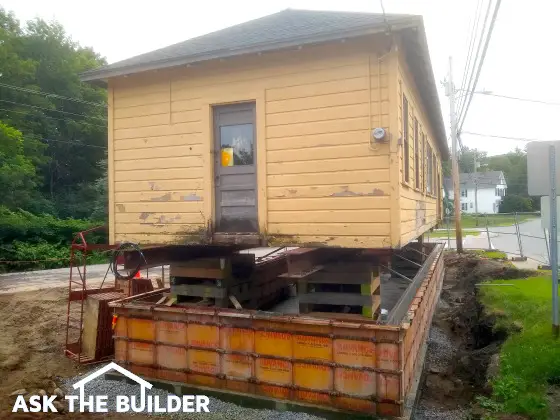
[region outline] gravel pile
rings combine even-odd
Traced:
[[[432,369],[441,372],[445,372],[448,368],[455,354],[455,349],[453,344],[445,332],[437,326],[432,325],[429,335],[428,342],[428,349],[426,359],[426,366],[428,370]]]
[[[322,418],[303,413],[289,412],[282,412],[273,410],[244,408],[234,404],[222,401],[211,396],[209,407],[210,413],[143,413],[154,416],[166,416],[166,419],[198,419],[211,420],[216,419],[279,420],[322,420]],[[87,384],[85,388],[86,396],[93,395],[104,395],[108,396],[107,405],[109,412],[116,412],[115,401],[117,395],[140,396],[140,386],[131,384],[121,381],[106,380],[100,377]],[[83,378],[83,376],[68,379],[63,382],[67,395],[79,395],[77,390],[72,389],[73,384]],[[159,400],[165,402],[167,398],[168,392],[160,389],[153,388],[145,393],[148,395],[159,396]],[[128,414],[134,415],[132,412]]]
[[[415,411],[413,419],[416,420],[467,420],[467,412],[460,410],[445,411],[425,408],[420,405]]]

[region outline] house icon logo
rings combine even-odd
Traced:
[[[188,395],[178,396],[169,394],[165,397],[148,394],[146,390],[151,390],[154,385],[115,363],[112,362],[95,371],[72,385],[73,389],[78,391],[78,395],[65,395],[68,405],[68,412],[81,412],[104,413],[109,412],[108,405],[110,398],[106,395],[86,395],[85,387],[90,382],[110,371],[115,370],[127,378],[137,383],[140,387],[139,395],[115,395],[114,401],[115,412],[122,413],[132,412],[141,413],[153,413],[182,412],[186,413],[201,412],[209,412],[208,406],[210,402],[208,397],[204,395]],[[37,396],[29,397],[29,407],[23,396],[18,396],[11,412],[58,412],[52,403],[57,396]]]

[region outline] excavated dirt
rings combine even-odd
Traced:
[[[0,295],[0,419],[21,420],[37,420],[62,418],[59,413],[11,413],[16,397],[9,395],[18,389],[25,389],[31,394],[37,394],[42,388],[50,395],[61,383],[60,378],[73,377],[85,372],[86,368],[79,366],[63,355],[67,307],[67,288],[59,288],[36,291]],[[63,418],[74,419],[86,419],[99,418],[99,416],[86,413],[67,413]],[[130,416],[112,414],[110,418],[126,418]],[[136,414],[134,418],[144,418]]]
[[[476,417],[476,413],[469,413],[474,396],[489,394],[487,383],[488,371],[496,368],[492,363],[492,356],[498,353],[500,345],[506,338],[505,332],[493,330],[495,320],[485,315],[476,297],[476,284],[486,280],[499,278],[503,279],[528,277],[535,274],[534,271],[517,269],[506,262],[484,259],[476,255],[449,253],[445,255],[446,270],[442,294],[435,313],[430,334],[421,396],[414,419],[463,419]]]

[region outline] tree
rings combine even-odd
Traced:
[[[533,211],[532,202],[530,198],[517,195],[508,195],[502,198],[498,212],[502,213],[525,212],[529,212]]]
[[[81,216],[90,212],[95,192],[93,185],[103,174],[98,162],[104,158],[107,134],[106,121],[106,92],[102,88],[80,82],[79,73],[102,65],[107,62],[91,49],[81,47],[69,38],[60,24],[36,19],[22,26],[13,15],[0,8],[0,99],[0,119],[23,134],[25,154],[32,162],[41,178],[41,182],[37,182],[37,189],[53,203],[52,210],[59,216]],[[75,100],[69,100],[61,97],[69,97]]]
[[[20,208],[28,210],[45,210],[44,201],[38,192],[37,187],[40,180],[36,173],[34,164],[25,154],[24,142],[21,132],[5,124],[0,121],[0,192],[0,206],[4,206],[11,210],[15,210]]]

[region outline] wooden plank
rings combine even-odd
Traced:
[[[380,182],[378,183],[348,184],[342,184],[307,186],[269,187],[267,190],[269,198],[315,198],[338,197],[365,196],[389,196],[391,192],[389,182]]]
[[[181,134],[198,133],[202,133],[202,127],[200,122],[189,122],[187,123],[183,123],[168,125],[159,125],[146,127],[128,128],[115,130],[115,139],[118,140],[125,139],[149,137],[173,135]]]
[[[323,172],[334,172],[349,171],[379,168],[389,168],[389,161],[387,156],[368,156],[366,157],[345,158],[322,160],[312,160],[297,162],[293,162],[271,163],[267,164],[267,173],[271,175],[282,174],[301,174]]]
[[[295,235],[329,235],[362,236],[382,236],[389,235],[390,231],[389,223],[356,223],[349,222],[345,223],[270,223],[268,225],[270,235],[280,234]]]
[[[119,234],[138,233],[147,234],[145,233],[167,234],[190,235],[200,235],[206,228],[204,224],[195,225],[195,224],[186,225],[168,224],[159,225],[143,224],[118,224],[115,231]]]
[[[150,181],[121,181],[115,183],[115,192],[117,193],[136,192],[161,191],[165,192],[186,190],[184,191],[196,190],[200,189],[203,183],[202,179],[193,178],[195,179],[176,178],[178,179]]]
[[[268,223],[289,223],[296,220],[300,223],[370,223],[389,222],[390,216],[388,209],[380,209],[374,210],[363,209],[361,210],[327,210],[323,211],[319,210],[285,211],[278,212],[274,211],[269,212],[268,219]]]
[[[184,296],[193,296],[198,297],[220,299],[227,298],[227,290],[224,288],[214,286],[198,285],[192,285],[186,284],[184,285],[179,285],[171,286],[171,292],[173,295]]]
[[[365,102],[363,103],[356,103],[354,104],[312,109],[292,111],[272,114],[268,114],[266,117],[267,126],[283,125],[290,124],[304,123],[320,121],[328,121],[333,119],[350,118],[369,116],[370,104]]]
[[[271,236],[267,238],[269,246],[294,246],[317,247],[333,247],[356,248],[369,248],[388,249],[390,246],[390,236],[354,236],[350,235],[344,236],[320,235],[288,235],[286,236]]]
[[[360,306],[364,306],[371,305],[372,301],[371,296],[365,296],[357,294],[346,293],[315,292],[317,293],[310,293],[300,296],[299,299],[300,303],[309,304],[322,304],[337,305]]]
[[[153,224],[199,224],[204,224],[205,220],[203,216],[199,212],[187,213],[164,213],[143,212],[139,213],[115,213],[116,223],[130,223]]]
[[[346,158],[372,156],[373,154],[367,143],[362,144],[327,146],[319,146],[311,148],[301,148],[277,151],[267,151],[267,160],[269,163],[284,162],[290,162],[306,160],[334,159],[341,158]]]
[[[364,130],[359,130],[335,133],[325,133],[310,135],[298,135],[291,137],[280,137],[272,139],[267,139],[267,149],[269,152],[274,151],[291,150],[303,148],[312,148],[328,146],[337,146],[361,144],[368,144],[370,140],[370,131],[366,129]]]
[[[329,273],[321,271],[313,274],[307,278],[307,282],[311,284],[365,284],[370,282],[370,277],[369,273],[363,272],[357,272],[344,274],[340,273]]]
[[[297,136],[304,136],[328,133],[340,133],[368,129],[370,125],[367,117],[352,117],[354,118],[336,119],[327,121],[323,121],[275,126],[267,127],[267,139],[271,138]],[[121,139],[120,133],[116,131],[116,136]]]
[[[302,110],[310,110],[319,108],[348,105],[368,102],[370,97],[368,90],[360,90],[362,91],[345,92],[300,98],[289,99],[273,101],[268,99],[267,104],[267,113],[269,114],[293,111]]]
[[[141,159],[117,161],[115,163],[115,170],[118,171],[158,169],[164,169],[202,167],[203,165],[203,160],[202,156],[189,156],[177,157],[155,158],[149,158],[149,152],[147,149],[145,158]]]
[[[115,200],[120,203],[127,202],[140,202],[144,201],[149,202],[165,202],[188,201],[202,201],[204,193],[201,188],[185,191],[153,191],[127,192],[115,193]]]
[[[107,161],[108,185],[108,228],[109,232],[108,239],[110,244],[115,244],[115,201],[114,197],[116,176],[115,177],[114,160],[115,147],[114,134],[114,89],[109,82],[107,95],[108,97],[108,113],[107,117],[108,131],[108,157]]]
[[[161,158],[178,157],[201,156],[203,152],[203,146],[199,144],[194,145],[164,146],[159,145],[148,148],[117,150],[115,152],[115,160],[118,161],[128,160]]]
[[[201,98],[189,98],[191,99],[175,100],[171,101],[171,111],[175,113],[175,112],[188,111],[197,110],[201,110],[202,101]],[[176,91],[171,94],[175,97]]]
[[[145,212],[150,213],[163,213],[167,212],[174,213],[191,213],[200,212],[201,207],[203,202],[189,202],[182,201],[178,202],[156,202],[118,203],[116,206],[116,213],[141,213]]]
[[[125,97],[115,98],[114,101],[116,109],[121,108],[132,107],[142,105],[161,103],[169,103],[170,99],[170,93],[168,88],[167,91],[150,93],[146,94],[136,95]]]
[[[127,78],[127,83],[120,79],[115,90],[115,97],[120,99],[130,97],[140,97],[149,94],[164,92],[169,92],[169,81],[165,80],[163,81],[159,78],[138,78],[135,80],[131,80]]]
[[[188,110],[171,113],[171,123],[174,124],[180,123],[191,122],[201,121],[202,117],[200,108],[193,110]]]
[[[169,124],[171,120],[169,112],[164,113],[146,116],[141,116],[125,118],[115,119],[115,129],[121,129],[143,127],[160,125]]]
[[[135,106],[136,107],[120,108],[115,109],[115,117],[116,119],[136,117],[140,117],[152,115],[170,113],[170,107],[168,102],[163,102],[161,103],[151,104]]]
[[[224,271],[218,268],[191,267],[184,267],[171,265],[170,276],[179,277],[203,278],[214,279],[222,279],[226,277]]]
[[[133,170],[129,171],[115,171],[115,181],[146,181],[155,182],[161,180],[186,179],[184,178],[193,179],[202,179],[203,172],[201,167],[195,167],[191,168],[182,168],[160,169]]]
[[[287,200],[281,199],[269,199],[269,211],[286,211],[295,210],[299,211],[316,210],[342,210],[365,209],[385,209],[389,208],[389,197],[384,196],[376,197],[371,197],[340,197],[318,198],[304,198]]]
[[[334,80],[286,87],[267,89],[267,99],[272,101],[297,98],[301,98],[322,95],[344,92],[359,91],[369,89],[369,81],[367,77],[361,76],[363,77],[346,78],[339,80]]]
[[[337,172],[322,172],[308,173],[304,176],[297,174],[280,174],[267,176],[267,187],[273,187],[313,186],[326,185],[344,185],[364,183],[373,184],[377,182],[387,182],[390,180],[389,173],[389,169],[382,169],[373,168],[366,170],[360,170]]]
[[[115,150],[131,150],[145,148],[165,147],[170,146],[195,145],[202,145],[203,142],[201,133],[188,133],[186,134],[181,134],[162,136],[157,136],[140,138],[126,139],[122,139],[115,141]]]
[[[324,319],[324,318],[328,319],[346,321],[344,322],[349,322],[374,324],[378,322],[371,319],[358,314],[341,313],[329,312],[317,312],[309,312],[306,316],[319,318]]]
[[[292,279],[304,279],[321,270],[323,268],[322,264],[317,266],[313,267],[309,270],[291,273],[284,273],[278,276],[279,278]]]

